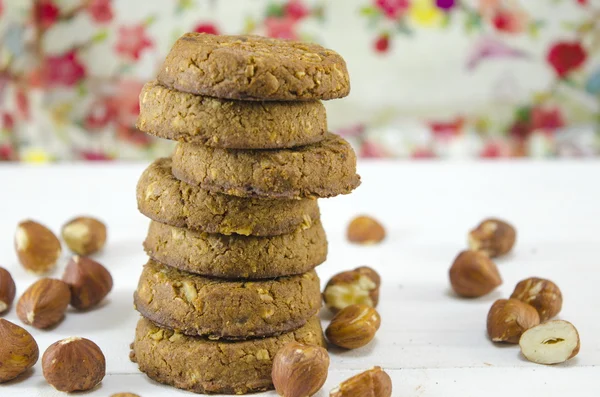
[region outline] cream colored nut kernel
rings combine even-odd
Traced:
[[[44,226],[32,220],[27,220],[20,223],[17,227],[15,234],[15,247],[19,261],[26,270],[36,273],[45,273],[53,269],[61,254],[62,250],[60,242],[53,232]]]
[[[99,251],[103,248],[106,242],[107,234],[106,226],[102,222],[95,218],[86,216],[83,216],[72,219],[63,226],[61,234],[63,239],[71,251],[80,255],[89,255]]]
[[[0,314],[6,312],[12,304],[14,300],[16,292],[16,287],[13,279],[10,273],[4,268],[0,267]]]
[[[522,354],[530,361],[541,364],[556,364],[564,362],[574,357],[579,353],[580,347],[580,339],[577,329],[569,322],[562,320],[553,320],[536,326],[524,332],[519,341]]]
[[[453,289],[459,296],[472,298],[475,297],[480,297],[489,293],[502,284],[502,280],[496,264],[483,252],[470,250],[461,252],[454,261],[450,269],[449,274],[450,282]]]
[[[490,309],[487,319],[487,328],[489,337],[493,342],[518,343],[521,336],[526,330],[540,324],[540,319],[538,313],[532,306],[515,299],[500,299],[495,302]]]
[[[71,299],[71,295],[69,287],[66,283],[60,280],[47,278],[43,278],[31,285],[23,294],[17,303],[17,315],[20,319],[24,323],[40,329],[47,328],[56,324],[62,320]]]
[[[556,316],[561,311],[563,299],[561,291],[556,284],[549,280],[535,277],[531,277],[518,283],[514,291],[511,296],[512,299],[517,299],[534,307],[538,312],[540,316],[540,321],[544,322]]]
[[[379,290],[381,282],[380,276],[374,269],[367,267],[360,267],[353,270],[339,273],[333,276],[326,285],[323,294],[323,298],[326,306],[334,312],[336,312],[352,304],[364,304],[373,307],[377,306],[379,299]]]
[[[272,375],[272,380],[278,395],[286,397],[303,397],[312,396],[318,392],[324,384],[327,378],[330,359],[326,350],[319,346],[311,346],[305,345],[295,342],[291,342],[280,348],[273,360]]]
[[[0,319],[0,383],[9,381],[17,377],[33,366],[37,362],[39,355],[39,351],[37,343],[29,332],[13,323],[4,319]]]
[[[366,345],[374,338],[376,333],[380,326],[381,320],[378,312],[373,308],[363,304],[354,304],[339,311],[334,317],[326,330],[326,336],[329,341],[337,346],[349,349],[355,349]]]
[[[381,242],[385,237],[385,228],[376,220],[369,216],[362,215],[353,219],[348,226],[347,233],[347,238],[351,243],[366,244],[375,244]]]
[[[508,223],[499,219],[490,218],[483,221],[474,229],[469,232],[468,240],[470,249],[476,251],[482,251],[492,258],[507,254],[513,247],[516,240],[516,231],[514,227]]]
[[[330,392],[330,397],[391,397],[392,389],[392,383],[391,379],[387,373],[378,366],[361,373],[344,381]]]

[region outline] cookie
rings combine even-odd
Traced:
[[[291,233],[300,228],[305,228],[320,219],[319,208],[315,199],[292,200],[266,200],[255,198],[243,198],[215,193],[179,181],[171,174],[171,159],[163,158],[157,160],[146,169],[138,181],[137,190],[137,204],[141,213],[153,220],[174,226],[211,233],[217,233],[227,235],[235,234],[261,236],[272,236]]]
[[[299,274],[309,271],[325,261],[327,254],[327,242],[325,232],[320,222],[316,221],[313,225],[290,234],[268,237],[210,234],[171,226],[155,222],[151,222],[144,244],[144,248],[150,257],[164,264],[189,272],[206,276],[230,279],[264,279]]]
[[[268,336],[287,332],[302,326],[311,317],[317,313],[321,305],[321,299],[319,279],[314,271],[299,275],[261,281],[231,281],[205,277],[183,272],[149,259],[143,270],[134,299],[137,310],[145,317],[160,325],[179,330],[186,335],[204,335],[210,338],[239,339]]]
[[[288,343],[297,342],[308,345],[326,346],[319,319],[314,316],[302,327],[294,331],[273,337],[234,342],[213,341],[197,337],[187,336],[159,326],[144,318],[139,320],[136,331],[135,340],[132,345],[131,359],[138,364],[139,368],[155,381],[198,393],[242,394],[273,389],[271,378],[272,360],[278,350]]]
[[[277,101],[267,102],[246,102],[220,99],[180,92],[164,87],[154,81],[145,85],[140,95],[140,112],[137,123],[139,129],[157,137],[221,148],[248,149],[266,149],[294,147],[318,142],[323,139],[327,131],[326,111],[323,105],[320,101],[286,102]]]
[[[328,197],[349,193],[360,184],[360,178],[356,173],[356,156],[348,142],[334,134],[328,133],[325,139],[317,144],[289,149],[256,151],[219,149],[190,144],[178,143],[172,161],[172,172],[176,178],[210,191],[243,197],[286,198]]]
[[[164,61],[157,78],[161,84],[180,91],[220,98],[251,100],[296,100],[333,99],[347,96],[350,90],[349,78],[345,62],[339,54],[315,44],[261,37],[249,35],[241,36],[222,36],[194,33],[185,33],[174,45]]]

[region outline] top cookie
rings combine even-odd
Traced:
[[[345,62],[339,54],[315,44],[275,39],[249,35],[235,36],[220,36],[197,33],[185,33],[175,44],[166,58],[157,78],[160,83],[180,91],[222,98],[249,100],[322,100],[340,98],[348,95],[350,88],[349,78]]]

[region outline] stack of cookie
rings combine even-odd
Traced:
[[[172,48],[155,82],[147,83],[141,95],[138,127],[149,134],[179,141],[172,159],[158,159],[145,170],[136,188],[139,210],[152,220],[144,245],[150,259],[143,269],[134,302],[142,317],[138,324],[132,355],[142,371],[159,382],[201,393],[247,393],[271,388],[271,360],[280,347],[291,341],[317,345],[324,344],[318,313],[321,305],[320,283],[314,268],[325,260],[328,248],[316,198],[349,193],[359,184],[353,149],[343,139],[327,132],[326,117],[321,100],[343,97],[349,93],[348,75],[342,57],[317,45],[248,36],[218,36],[186,33]]]

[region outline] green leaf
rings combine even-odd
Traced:
[[[452,21],[452,13],[450,12],[445,12],[443,18],[441,27],[445,28],[449,27]]]
[[[79,97],[83,97],[87,95],[88,91],[83,80],[82,80],[77,83],[76,90],[77,94]]]
[[[482,25],[481,22],[481,18],[477,13],[473,12],[469,12],[466,20],[465,21],[465,29],[467,33],[472,33],[476,31],[476,30],[480,30]]]
[[[151,26],[157,19],[156,15],[151,15],[149,16],[143,20],[143,25],[147,27]]]
[[[381,14],[379,10],[379,9],[376,8],[371,6],[364,6],[366,7],[362,7],[359,11],[360,15],[368,17],[372,17]]]
[[[284,15],[284,8],[283,4],[272,3],[267,6],[266,15],[268,17],[283,17]]]
[[[104,41],[108,38],[109,34],[108,30],[107,29],[103,29],[99,31],[91,38],[91,41],[94,43],[99,43]]]
[[[521,106],[516,109],[515,114],[515,120],[518,121],[522,121],[526,122],[530,120],[531,118],[531,110],[532,110],[530,106]]]

